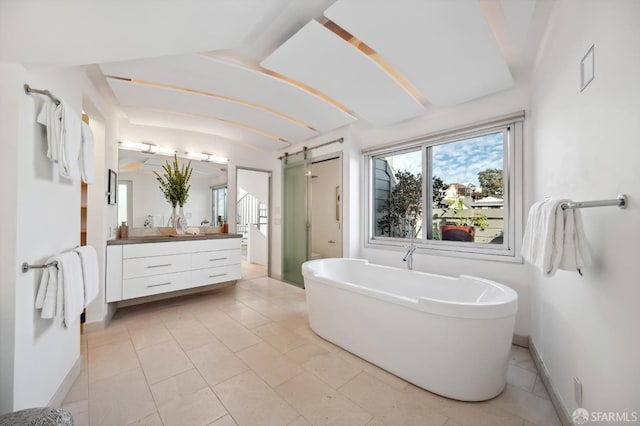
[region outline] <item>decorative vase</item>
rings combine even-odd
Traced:
[[[188,227],[187,220],[184,214],[182,205],[179,208],[177,221],[176,226],[176,233],[181,235],[186,233],[186,231]]]
[[[172,212],[170,216],[168,221],[167,226],[173,228],[175,234],[180,235],[185,234],[187,227],[187,223],[186,218],[184,215],[183,209],[181,206],[178,211],[174,206]]]

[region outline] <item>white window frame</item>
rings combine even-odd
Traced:
[[[374,158],[384,155],[399,153],[417,148],[422,149],[423,165],[423,214],[425,218],[431,218],[431,204],[427,200],[427,185],[431,182],[432,174],[429,148],[439,145],[467,139],[504,130],[505,134],[503,138],[503,168],[505,187],[504,239],[501,245],[436,240],[430,240],[427,231],[431,225],[431,219],[424,228],[423,237],[415,240],[418,253],[521,263],[520,251],[523,226],[523,165],[524,111],[522,111],[482,122],[417,137],[369,149],[363,151],[364,156],[365,192],[365,217],[364,224],[365,248],[374,248],[392,250],[404,250],[408,242],[408,238],[376,237],[374,226],[374,188],[372,168]]]

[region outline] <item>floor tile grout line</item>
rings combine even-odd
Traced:
[[[139,367],[143,375],[146,385],[155,407],[158,414],[158,416],[163,424],[164,426],[164,421],[161,414],[157,403],[154,396],[147,376],[142,364],[138,351],[133,344],[133,342],[131,342],[135,352],[138,361]],[[146,416],[138,419],[133,422],[139,421],[146,417]]]
[[[347,395],[340,391],[341,390],[338,389],[343,387],[350,382],[354,380],[359,376],[364,373],[365,374],[367,374],[364,370],[361,370],[358,374],[348,381],[342,385],[337,389],[334,389],[338,394],[344,397],[355,405],[357,406],[365,412],[372,416],[372,417],[367,424],[377,417],[362,406]],[[369,374],[368,375],[371,377],[387,386],[386,383],[383,382],[374,377]]]
[[[216,386],[220,385],[232,380],[237,377],[250,371],[254,373],[257,378],[261,381],[277,396],[291,408],[300,416],[303,415],[285,399],[272,387],[261,378],[259,374],[252,369],[247,365],[249,369],[235,375],[215,385]],[[218,398],[234,421],[238,426],[240,424],[231,413],[231,412],[226,406],[219,395],[216,392],[213,386],[210,385],[210,387],[216,396]]]
[[[274,291],[269,294],[265,291],[252,291],[245,288],[238,289],[234,292],[229,291],[222,294],[222,292],[207,298],[206,302],[210,302],[215,310],[225,315],[229,320],[234,322],[259,338],[260,341],[248,346],[235,351],[223,341],[219,339],[215,333],[194,315],[192,316],[197,323],[201,325],[227,349],[232,354],[237,357],[238,352],[251,348],[263,342],[273,349],[280,355],[287,357],[288,360],[302,367],[301,372],[272,388],[258,373],[255,369],[245,363],[246,367],[251,371],[263,382],[278,395],[282,398],[276,389],[299,376],[300,374],[309,373],[321,382],[326,384],[331,390],[344,397],[370,415],[370,413],[350,398],[340,390],[346,385],[364,373],[392,388],[394,392],[402,392],[377,377],[366,369],[359,365],[355,365],[359,370],[356,376],[336,388],[324,380],[312,370],[304,366],[307,361],[302,363],[288,358],[287,354],[307,344],[316,345],[323,349],[325,349],[309,338],[310,337],[297,332],[296,330],[303,329],[303,325],[293,330],[278,323],[294,316],[298,310],[294,308],[290,310],[291,314],[286,315],[278,320],[263,314],[258,310],[242,301],[244,296],[251,295],[255,296],[258,306],[265,307],[269,305],[273,306],[274,311],[280,309],[289,309],[286,305],[286,297],[287,293],[277,291],[278,286],[273,286]],[[294,334],[302,339],[303,343],[298,346],[290,348],[281,353],[270,341],[264,339],[253,331],[260,327],[269,325],[272,324]],[[239,305],[238,309],[245,307],[249,312],[253,311],[267,318],[270,322],[252,327],[247,326],[237,319],[230,316],[228,312],[234,311],[224,311],[219,307],[228,302],[229,303],[235,303]],[[186,350],[179,343],[174,332],[167,325],[167,323],[173,315],[180,315],[178,308],[176,313],[172,312],[166,317],[162,315],[162,309],[154,309],[155,314],[149,316],[142,311],[139,315],[152,322],[156,321],[154,317],[165,327],[172,338],[168,341],[174,341],[180,349],[181,353],[186,354],[193,367],[202,378],[202,374],[188,355]],[[151,386],[142,365],[139,355],[139,351],[147,348],[138,349],[133,343],[129,327],[135,319],[131,318],[126,318],[129,320],[124,322],[124,329],[127,333],[129,342],[133,346],[139,365],[135,368],[140,368],[143,373],[149,392]],[[536,397],[536,400],[547,401],[549,400],[534,393],[535,385],[538,379],[539,373],[532,371],[536,375],[532,389],[526,389],[510,384],[510,386],[519,391]],[[518,412],[506,409],[499,405],[490,404],[492,407],[504,413],[510,417],[516,419],[522,424],[528,420],[522,417]],[[509,367],[514,367],[521,370],[530,371],[530,369],[521,367],[518,363],[526,362],[529,359],[510,359],[509,363]],[[218,395],[213,388],[219,384],[235,378],[239,375],[248,372],[245,370],[215,385],[210,385],[207,381],[207,385],[216,396],[216,398],[220,399]],[[86,338],[87,364],[87,378],[88,386],[91,387],[90,380],[91,377],[88,366],[90,362],[88,343],[90,339]],[[165,309],[173,309],[180,306],[183,311],[189,311],[191,303],[185,304],[167,305]],[[296,408],[292,406],[301,418],[308,421],[305,416],[298,412]],[[235,422],[236,420],[230,412],[226,410],[226,406],[222,404],[230,417]],[[177,375],[185,373],[183,371],[162,380],[168,380]],[[159,414],[158,406],[154,396],[153,398],[156,411]],[[87,409],[90,411],[89,405],[90,397],[87,400]],[[221,300],[220,305],[216,304],[216,300]],[[335,353],[331,352],[325,355],[335,355]],[[96,346],[92,349],[105,345],[105,344]],[[293,300],[293,303],[301,302]],[[374,420],[377,417],[371,416]],[[157,342],[160,344],[166,342]],[[451,417],[444,416],[448,419]],[[272,287],[264,287],[268,289]],[[102,379],[95,383],[99,383]],[[285,400],[289,406],[289,402]],[[123,373],[119,372],[115,374]]]

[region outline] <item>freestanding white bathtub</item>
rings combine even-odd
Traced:
[[[496,397],[504,389],[517,307],[517,293],[502,284],[471,276],[450,277],[370,264],[366,260],[352,259],[319,259],[302,264],[310,326],[320,336],[388,371],[420,387],[443,396],[464,401],[480,401]]]

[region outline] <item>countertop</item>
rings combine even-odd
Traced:
[[[242,234],[218,233],[213,234],[193,235],[153,235],[129,237],[125,239],[115,239],[107,240],[107,245],[115,245],[138,244],[150,243],[167,242],[192,241],[195,240],[221,239],[236,238],[242,238]]]

